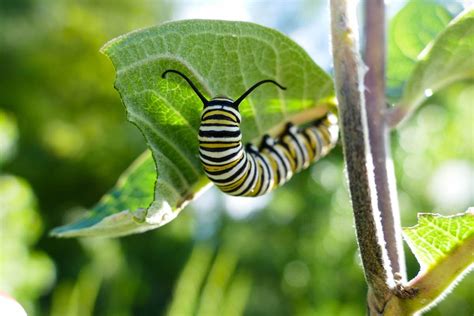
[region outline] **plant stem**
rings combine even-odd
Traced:
[[[380,220],[371,158],[368,138],[363,79],[365,67],[362,62],[358,50],[358,38],[355,1],[331,0],[331,29],[336,91],[339,104],[339,111],[343,146],[356,229],[359,247],[365,274],[369,288],[369,309],[372,314],[382,313],[391,294],[388,283],[389,279],[389,264]]]
[[[365,96],[370,148],[374,167],[374,175],[378,206],[381,216],[383,233],[387,251],[392,270],[388,277],[392,278],[396,272],[404,282],[406,278],[403,248],[400,226],[400,220],[393,163],[390,157],[390,150],[388,130],[384,117],[387,109],[385,95],[385,13],[384,2],[380,0],[366,0],[364,4],[365,26],[364,24],[365,36],[364,62],[369,68],[365,76]]]

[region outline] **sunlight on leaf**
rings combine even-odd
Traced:
[[[436,37],[436,38],[420,55],[414,69],[406,83],[401,100],[399,101],[397,110],[406,113],[412,112],[428,98],[441,89],[457,81],[474,79],[474,54],[474,10],[463,12],[451,22],[447,28]]]
[[[160,77],[166,69],[175,69],[187,74],[207,98],[219,95],[226,95],[235,99],[254,83],[263,79],[273,79],[288,87],[285,92],[271,86],[265,86],[254,92],[241,106],[243,141],[257,140],[266,133],[275,134],[282,130],[286,122],[291,121],[297,124],[306,123],[324,115],[329,107],[334,105],[334,92],[331,78],[315,64],[303,49],[284,35],[274,30],[251,23],[202,20],[188,20],[168,23],[130,33],[115,39],[105,45],[102,50],[113,62],[117,74],[115,85],[127,110],[128,119],[140,129],[146,139],[156,165],[156,172],[153,177],[156,185],[152,194],[144,188],[151,183],[150,158],[145,158],[123,176],[116,188],[103,199],[87,219],[56,229],[53,234],[59,236],[108,235],[115,236],[140,232],[161,226],[174,219],[182,208],[208,187],[209,183],[199,162],[197,132],[199,127],[202,104],[189,87],[180,77],[170,75],[166,80]],[[130,191],[135,198],[129,203],[129,196]]]
[[[388,45],[387,68],[387,94],[392,98],[399,98],[402,94],[404,83],[405,83],[416,64],[418,56],[422,51],[447,25],[452,18],[449,12],[442,6],[433,2],[421,1],[412,1],[402,8],[390,22],[388,28]]]
[[[428,269],[447,256],[458,247],[460,247],[470,239],[474,239],[474,207],[467,212],[459,215],[449,216],[442,216],[438,214],[422,213],[418,215],[418,225],[403,230],[406,240],[419,262],[423,270]],[[474,260],[473,254],[470,253],[472,259]]]
[[[415,295],[409,299],[403,301],[404,309],[412,312],[424,310],[438,303],[443,296],[450,292],[454,287],[471,269],[474,265],[474,208],[470,208],[464,213],[451,216],[443,216],[436,214],[420,213],[418,226],[403,229],[404,237],[419,263],[421,269],[417,276],[407,283],[406,287],[415,291]]]

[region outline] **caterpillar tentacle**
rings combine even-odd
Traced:
[[[228,194],[238,196],[259,196],[269,192],[288,181],[296,173],[307,168],[314,162],[327,154],[336,144],[339,130],[336,116],[330,113],[306,128],[299,128],[289,122],[284,132],[276,139],[265,134],[259,147],[251,144],[243,145],[240,127],[241,117],[238,107],[241,101],[260,85],[266,83],[272,83],[281,89],[286,89],[274,80],[264,80],[255,84],[235,101],[225,97],[217,97],[208,101],[204,97],[186,76],[176,70],[168,70],[163,74],[163,78],[169,71],[178,74],[185,79],[204,104],[198,136],[200,159],[205,172],[209,179],[214,182],[219,189]]]

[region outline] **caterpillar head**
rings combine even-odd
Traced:
[[[162,78],[165,78],[167,73],[174,73],[180,75],[184,79],[185,79],[190,86],[202,102],[205,108],[209,106],[218,104],[224,106],[234,107],[237,111],[240,104],[251,92],[261,85],[267,83],[271,83],[283,90],[287,89],[275,81],[269,79],[260,81],[255,84],[242,94],[238,99],[234,101],[230,98],[225,96],[217,96],[211,99],[212,100],[207,100],[197,88],[189,78],[179,71],[170,69],[165,71],[162,75]]]

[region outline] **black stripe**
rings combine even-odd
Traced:
[[[217,171],[209,171],[205,170],[206,174],[211,175],[220,175],[225,173],[233,169],[234,168],[236,168],[241,161],[246,158],[245,155],[242,155],[242,157],[236,161],[239,161],[234,165],[225,169],[224,169]],[[216,167],[212,165],[210,165],[203,163],[205,166]],[[245,163],[243,165],[245,168]],[[241,166],[241,168],[239,170],[243,168]]]
[[[210,100],[207,104],[207,106],[213,106],[218,105],[234,107],[235,109],[234,102],[232,100],[228,99],[218,99],[216,100]]]
[[[247,162],[243,164],[241,168],[235,173],[231,176],[225,179],[218,180],[214,180],[214,179],[211,181],[218,183],[226,183],[234,181],[236,179],[243,173],[249,162],[248,163],[248,159]],[[228,185],[232,184],[231,182],[230,184]],[[232,167],[233,168],[236,166]]]
[[[266,192],[270,186],[270,182],[272,174],[271,170],[264,158],[262,154],[258,152],[255,152],[255,156],[258,156],[260,160],[256,159],[257,165],[257,169],[258,167],[258,161],[260,161],[262,165],[262,168],[266,169],[269,178],[265,179],[265,174],[263,170],[260,176],[261,184],[260,188],[258,192],[256,192],[256,195],[260,195],[262,192]],[[268,184],[264,188],[264,180],[267,180]]]
[[[302,168],[306,161],[305,160],[305,155],[304,150],[301,145],[296,135],[291,134],[293,133],[288,133],[288,134],[293,140],[296,144],[297,149],[299,149],[301,156],[301,167],[302,165]],[[297,156],[296,157],[297,159]]]
[[[273,152],[277,157],[280,161],[285,173],[285,178],[288,173],[288,169],[285,163],[284,159],[286,159],[286,158],[281,156],[273,147],[270,147],[269,150]],[[282,175],[279,170],[280,170],[277,163],[277,169],[279,176],[279,182],[280,184],[282,179],[283,179]]]
[[[314,149],[316,158],[319,158],[320,154],[321,156],[323,146],[324,146],[323,142],[319,134],[319,128],[314,129],[314,126],[311,130],[310,128],[310,132],[312,132],[315,137],[317,141],[317,147]]]
[[[310,132],[309,129],[305,129],[303,130],[302,130],[301,134],[307,141],[312,151],[314,152],[314,148],[313,150],[312,145],[311,137],[307,134]],[[311,163],[313,162],[318,158],[316,154],[315,155],[314,153],[313,158],[310,162]]]
[[[247,193],[254,187],[257,180],[258,170],[254,157],[250,157],[253,159],[253,166],[252,164],[250,165],[254,167],[249,168],[249,172],[250,174],[252,170],[254,171],[254,175],[252,179],[247,186],[243,191],[241,194],[241,195],[245,195]]]
[[[217,137],[221,138],[232,137],[237,137],[241,135],[241,134],[240,130],[236,131],[212,131],[214,130],[209,131],[205,131],[199,130],[199,136],[204,137]]]
[[[272,184],[272,179],[274,184],[274,180],[275,175],[273,174],[273,170],[270,166],[269,162],[264,159],[261,160],[263,160],[263,164],[266,169],[267,169],[268,175],[268,182],[267,186],[263,192],[268,192],[266,191],[273,189],[270,187]]]
[[[200,152],[200,157],[202,157],[202,158],[212,162],[225,162],[236,156],[241,152],[239,150],[238,152],[222,157],[210,157]]]

